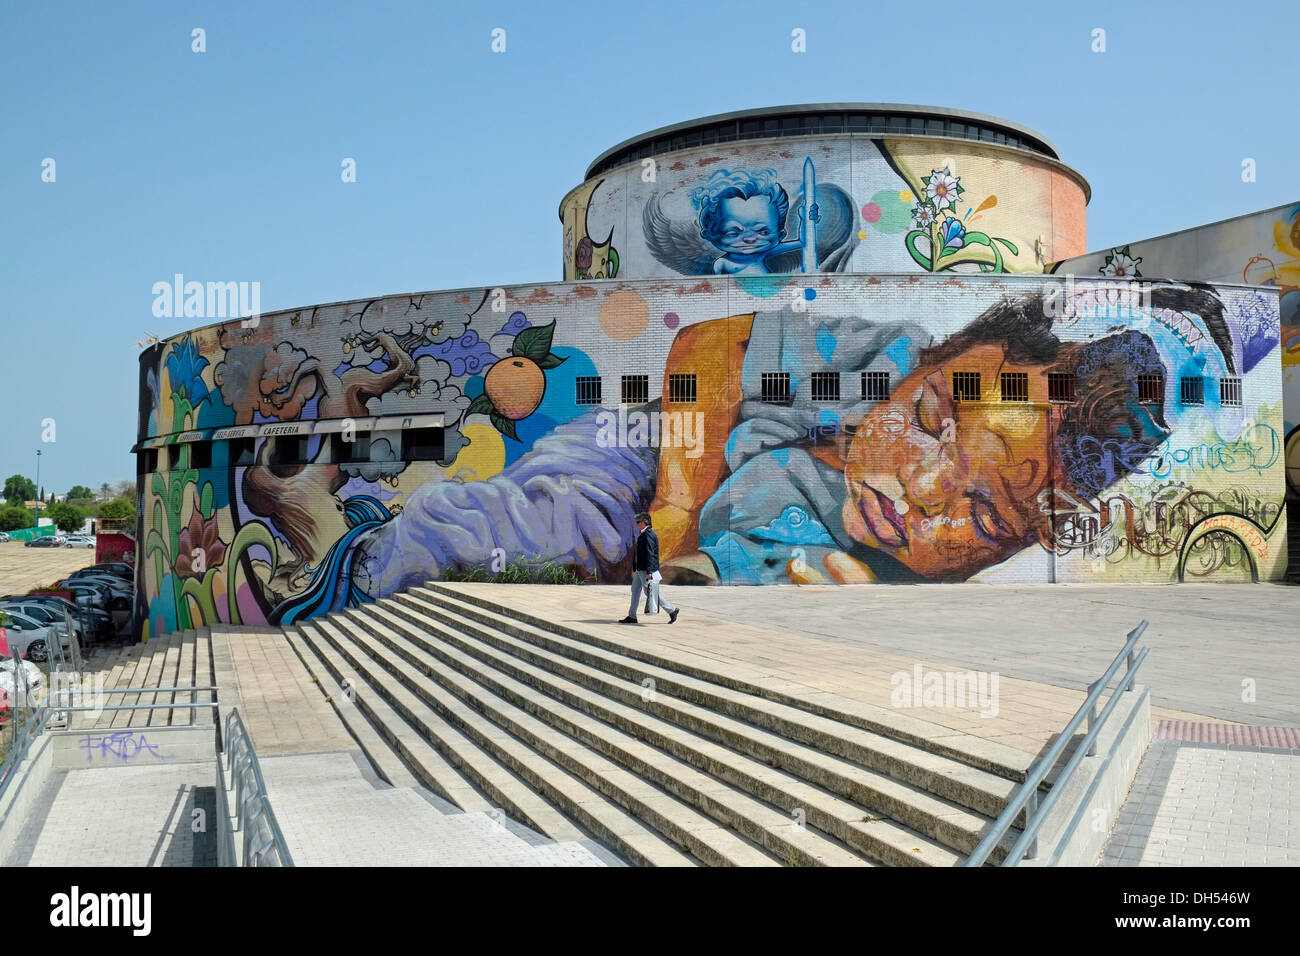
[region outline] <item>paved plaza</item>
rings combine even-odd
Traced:
[[[891,658],[943,667],[998,671],[1002,677],[1080,691],[1104,672],[1130,630],[1145,618],[1150,622],[1144,640],[1152,649],[1141,671],[1141,683],[1150,684],[1156,709],[1212,716],[1224,721],[1289,726],[1300,725],[1300,588],[1273,584],[1095,585],[957,585],[806,587],[665,587],[665,593],[684,610],[670,633],[665,615],[643,617],[644,627],[628,630],[719,656],[770,662],[775,668],[822,683],[834,681],[837,661],[873,662]],[[589,623],[614,621],[626,613],[628,588],[612,587],[531,588],[525,601],[513,600],[533,613]],[[493,595],[506,585],[474,585]]]
[[[1219,744],[1170,739],[1158,734],[1151,744],[1100,860],[1103,866],[1300,866],[1300,749],[1284,749],[1236,744]]]

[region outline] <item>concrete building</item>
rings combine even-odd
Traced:
[[[395,295],[231,319],[164,340],[141,353],[139,615],[147,634],[221,622],[286,622],[361,603],[432,578],[629,579],[635,512],[651,511],[670,583],[1277,580],[1287,574],[1283,362],[1296,331],[1279,320],[1287,265],[1241,277],[1178,259],[1173,278],[1126,274],[1138,247],[1085,257],[1088,186],[1039,134],[999,119],[931,108],[835,104],[725,114],[645,134],[605,152],[560,204],[564,282]]]

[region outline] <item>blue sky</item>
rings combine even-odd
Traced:
[[[407,291],[560,279],[559,201],[601,151],[640,131],[712,113],[761,106],[833,101],[894,102],[946,106],[1001,116],[1041,131],[1092,184],[1088,248],[1097,249],[1297,200],[1294,42],[1300,17],[1291,3],[998,3],[989,5],[736,2],[429,4],[325,1],[317,3],[5,3],[0,11],[0,319],[0,475],[34,474],[36,448],[42,448],[41,483],[55,492],[132,477],[139,339],[181,331],[194,320],[154,318],[152,285],[173,277],[261,282],[261,311]],[[340,182],[344,157],[357,160],[357,183]],[[506,53],[491,53],[491,30],[506,29]],[[193,28],[206,30],[206,53],[191,52]],[[794,28],[806,31],[807,53],[790,51]],[[1257,162],[1257,182],[1241,182],[1241,161]],[[1106,30],[1106,53],[1092,52],[1093,28]],[[56,182],[40,180],[45,157],[56,160]],[[55,420],[55,442],[40,441],[47,417]]]

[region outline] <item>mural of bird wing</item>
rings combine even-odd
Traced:
[[[698,224],[693,220],[674,218],[666,214],[662,207],[662,194],[656,193],[646,202],[643,211],[643,229],[646,246],[657,261],[682,274],[689,275],[713,275],[713,265],[721,253],[700,236]]]
[[[858,228],[857,210],[852,198],[845,190],[831,183],[818,183],[815,193],[819,216],[817,224],[817,256],[820,272],[842,272],[848,270],[851,255],[858,242],[857,234]],[[769,258],[766,262],[768,269],[775,273],[799,272],[801,267],[801,254],[796,251]],[[787,237],[799,235],[801,210],[804,198],[801,190],[792,200],[786,220]]]

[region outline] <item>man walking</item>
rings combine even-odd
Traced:
[[[647,513],[641,513],[636,516],[638,535],[635,546],[634,573],[630,608],[628,616],[618,622],[625,624],[637,624],[637,607],[643,588],[648,589],[654,586],[660,578],[659,569],[659,545],[657,537],[651,526],[650,517]],[[680,609],[668,603],[660,594],[659,603],[669,614],[669,623],[675,623]]]

